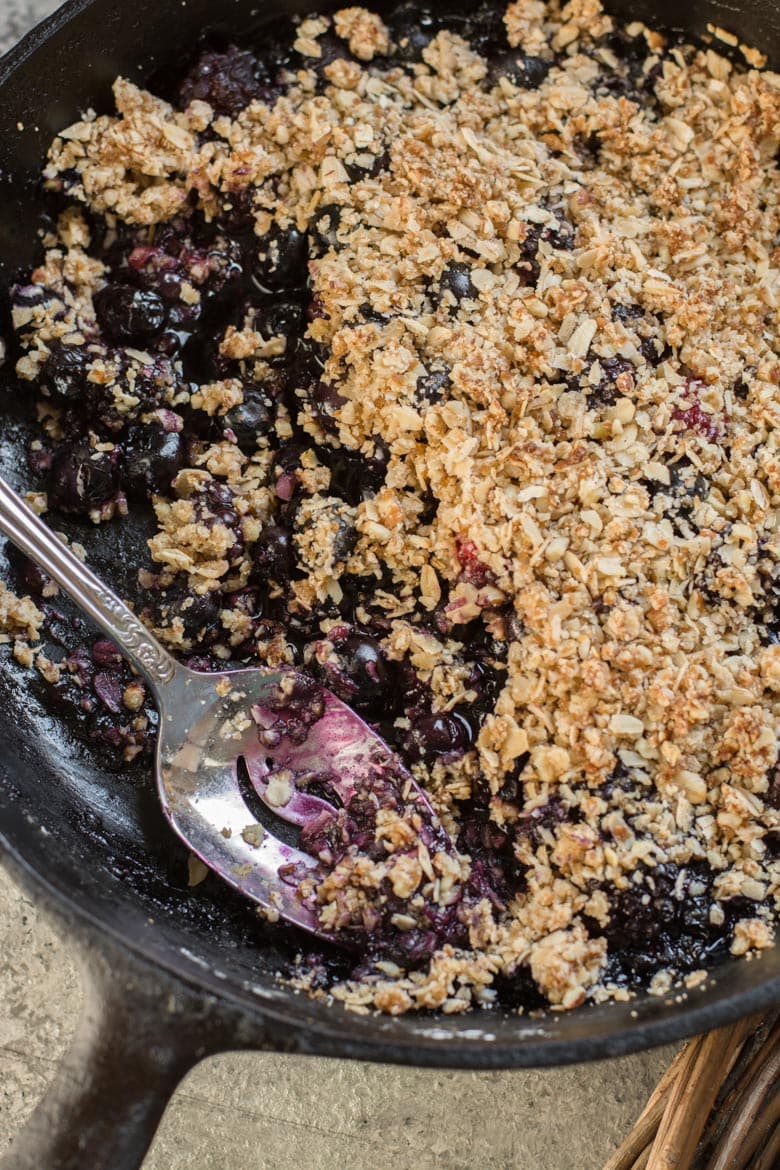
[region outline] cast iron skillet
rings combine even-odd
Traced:
[[[482,1069],[545,1065],[607,1057],[682,1038],[780,1001],[780,948],[752,962],[727,962],[714,969],[706,986],[681,999],[641,998],[532,1020],[495,1012],[458,1017],[365,1018],[299,995],[277,982],[276,971],[306,940],[258,925],[246,905],[211,879],[193,891],[187,890],[185,856],[162,821],[145,770],[115,775],[64,730],[9,664],[0,675],[0,845],[13,873],[80,941],[88,988],[80,1029],[51,1090],[3,1166],[7,1170],[135,1170],[140,1164],[169,1096],[187,1069],[207,1054],[226,1049],[261,1048],[423,1065]],[[0,279],[35,262],[35,235],[41,208],[35,184],[48,141],[86,107],[109,108],[109,84],[118,73],[143,80],[154,72],[179,69],[205,26],[218,25],[239,41],[261,41],[267,21],[318,6],[313,0],[270,0],[260,13],[249,0],[133,0],[72,0],[36,29],[0,63]],[[708,20],[730,28],[780,62],[780,12],[774,0],[656,0],[611,0],[610,9],[703,34]],[[90,557],[106,579],[130,597],[145,531],[142,517],[130,525],[105,525],[89,543]],[[22,452],[28,407],[9,378],[0,390],[0,465],[13,484],[25,487]]]

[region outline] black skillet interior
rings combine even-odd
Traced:
[[[275,976],[297,949],[312,947],[303,937],[260,925],[246,905],[211,878],[192,891],[187,888],[186,854],[162,823],[146,767],[113,772],[75,740],[47,711],[29,682],[4,655],[0,683],[2,738],[0,742],[0,839],[33,883],[45,886],[49,897],[125,947],[244,1010],[272,1021],[271,1036],[286,1047],[324,1053],[477,1068],[552,1063],[616,1054],[683,1036],[780,999],[780,948],[753,962],[726,963],[714,971],[708,986],[680,999],[641,998],[630,1004],[611,1004],[535,1020],[497,1011],[470,1017],[363,1018],[292,993]],[[35,183],[48,140],[86,107],[108,108],[110,83],[118,73],[140,80],[180,70],[205,27],[216,28],[241,43],[263,42],[264,30],[293,13],[315,7],[314,0],[274,0],[259,11],[249,0],[185,0],[74,0],[36,31],[0,67],[0,255],[6,274],[34,263],[41,206]],[[703,34],[709,21],[726,26],[780,59],[780,11],[774,0],[688,3],[616,1],[609,9]],[[137,516],[130,522],[77,533],[97,570],[126,597],[137,597],[136,574],[149,521]],[[8,376],[0,384],[0,410],[3,416],[0,463],[13,486],[24,486],[23,444],[30,404]]]

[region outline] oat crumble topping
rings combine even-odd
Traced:
[[[470,18],[386,17],[354,7],[300,21],[283,65],[262,77],[244,49],[218,54],[227,81],[206,83],[195,68],[182,85],[180,109],[120,78],[114,85],[116,115],[86,114],[52,143],[44,183],[67,201],[40,265],[13,295],[19,378],[40,396],[46,506],[115,524],[139,496],[152,497],[158,526],[141,579],[145,620],[174,651],[204,659],[300,663],[373,721],[411,767],[459,848],[460,861],[412,855],[404,821],[380,815],[372,855],[345,853],[316,891],[323,926],[365,913],[377,891],[398,902],[397,925],[408,946],[366,955],[356,973],[331,985],[316,965],[297,977],[314,994],[329,993],[356,1009],[465,1011],[511,990],[514,1006],[567,1009],[698,971],[720,937],[735,956],[772,945],[778,889],[780,681],[780,357],[776,348],[780,300],[780,78],[747,49],[743,66],[724,56],[722,29],[697,48],[636,24],[619,29],[597,0],[514,0],[502,16],[489,6]],[[44,615],[2,587],[0,624],[10,637],[35,642]],[[418,921],[435,882],[440,913],[425,934]],[[119,702],[133,714],[145,695],[126,679]],[[198,348],[180,339],[215,330]],[[456,915],[446,894],[467,891]]]

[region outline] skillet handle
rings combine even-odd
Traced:
[[[85,991],[81,1017],[73,1040],[56,1073],[55,1079],[7,1154],[0,1159],[0,1170],[140,1170],[164,1111],[179,1081],[198,1060],[225,1045],[210,1034],[208,1019],[198,1019],[199,1014],[207,1015],[204,1002],[178,981],[112,953],[102,953],[88,946],[85,952]]]

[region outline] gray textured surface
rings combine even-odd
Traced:
[[[597,1170],[630,1125],[670,1058],[669,1050],[593,1065],[541,1072],[477,1073],[426,1071],[263,1054],[229,1054],[208,1060],[191,1073],[173,1098],[144,1170],[289,1170],[358,1170],[389,1165],[401,1170]],[[78,981],[67,948],[0,870],[0,1152],[45,1088],[71,1031],[79,1005]]]
[[[391,1164],[399,1170],[598,1170],[640,1109],[671,1056],[669,1049],[610,1062],[554,1071],[481,1074],[425,1071],[261,1054],[230,1054],[209,1060],[191,1073],[172,1100],[144,1170],[233,1170],[240,1165],[248,1170],[332,1170],[358,1170]],[[79,981],[68,949],[4,873],[0,872],[0,1153],[39,1099],[71,1034],[79,1005]],[[0,52],[6,49],[31,23],[56,7],[50,0],[0,0]]]

